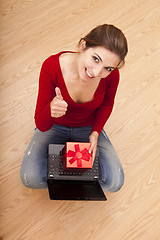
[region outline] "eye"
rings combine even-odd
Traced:
[[[109,72],[113,71],[112,70],[111,68],[107,67],[104,68]]]
[[[95,62],[98,63],[99,61],[99,59],[95,56],[92,57]]]

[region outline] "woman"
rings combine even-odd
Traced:
[[[118,68],[124,64],[125,58],[128,51],[126,39],[122,31],[112,25],[103,24],[95,28],[88,34],[79,41],[79,52],[72,52],[66,51],[53,55],[46,59],[42,66],[39,81],[39,89],[35,114],[36,130],[26,151],[21,168],[21,178],[23,183],[26,187],[38,189],[47,188],[47,158],[48,144],[65,144],[65,142],[91,142],[90,150],[94,159],[97,146],[99,147],[100,161],[99,160],[100,178],[101,186],[107,191],[113,192],[117,191],[122,187],[124,180],[124,173],[119,159],[114,149],[103,128],[112,111],[115,97],[119,81],[119,73]]]

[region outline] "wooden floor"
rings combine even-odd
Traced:
[[[0,143],[1,159],[0,175],[1,185],[1,224],[0,239],[9,240],[116,240],[160,240],[160,0],[118,0],[114,1],[108,0],[62,0],[58,1],[52,0],[0,0],[0,69],[1,127],[1,139]],[[76,46],[80,38],[84,36],[91,28],[103,23],[112,23],[123,30],[129,42],[129,52],[126,65],[121,71],[121,80],[116,99],[114,110],[105,128],[121,159],[125,173],[125,185],[118,193],[106,193],[108,202],[49,201],[47,190],[33,190],[25,188],[21,183],[19,171],[24,152],[33,133],[35,125],[33,119],[37,90],[39,73],[42,62],[50,55],[62,50],[76,50]]]

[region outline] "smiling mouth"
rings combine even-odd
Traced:
[[[94,78],[95,77],[91,75],[87,68],[85,68],[85,70],[86,76],[90,78]]]

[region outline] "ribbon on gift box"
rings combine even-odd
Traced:
[[[91,155],[88,151],[87,148],[86,148],[81,151],[80,152],[80,148],[79,144],[76,144],[74,145],[75,151],[69,150],[67,154],[65,155],[68,157],[72,157],[69,161],[70,164],[73,164],[76,160],[77,162],[77,167],[82,167],[82,160],[88,161],[89,162]]]

